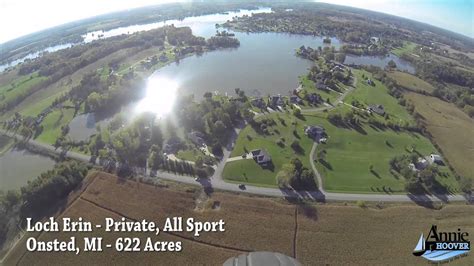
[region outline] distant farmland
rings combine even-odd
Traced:
[[[118,218],[123,216],[133,220],[148,219],[162,223],[163,218],[173,216],[194,217],[198,220],[209,220],[226,219],[226,233],[207,233],[196,239],[186,233],[172,235],[163,232],[153,240],[183,241],[183,250],[178,253],[119,253],[109,250],[99,253],[83,253],[78,256],[67,253],[27,253],[24,249],[24,243],[20,243],[5,263],[9,265],[55,264],[72,265],[88,263],[100,264],[209,265],[221,265],[228,258],[247,251],[276,251],[295,257],[305,265],[326,264],[370,264],[374,265],[387,264],[420,264],[426,261],[411,254],[421,232],[426,234],[432,223],[447,230],[461,228],[474,236],[474,206],[447,204],[442,210],[433,210],[414,205],[387,206],[381,210],[373,208],[359,208],[352,204],[348,206],[332,204],[295,206],[279,199],[269,199],[216,192],[208,199],[202,197],[198,188],[184,188],[180,185],[175,188],[165,188],[129,181],[124,181],[108,174],[98,173],[84,191],[60,216],[76,218],[80,217],[92,221],[102,221],[106,217]],[[106,233],[98,229],[93,235],[104,237],[104,242],[113,242],[118,237],[126,237],[127,234]],[[39,239],[44,240],[56,238],[67,239],[72,235],[65,233],[42,233]],[[469,256],[456,261],[454,264],[474,264],[474,256]],[[132,236],[144,238],[145,234],[137,233]],[[76,234],[78,238],[87,234]]]
[[[433,92],[434,88],[432,85],[425,81],[411,74],[398,71],[393,71],[395,72],[390,72],[389,71],[388,76],[394,79],[401,86],[410,90],[417,91],[422,91],[430,93]]]
[[[411,93],[406,93],[406,98],[413,103],[415,107],[415,111],[419,113],[423,118],[426,124],[427,129],[432,135],[435,141],[440,147],[447,158],[459,175],[474,178],[474,165],[472,161],[474,157],[474,120],[460,110],[453,104],[442,101],[436,98],[409,92]]]

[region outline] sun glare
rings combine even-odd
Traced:
[[[136,109],[138,113],[148,112],[156,114],[158,118],[160,118],[170,113],[174,105],[175,100],[178,87],[177,83],[171,80],[163,78],[159,78],[151,77],[148,81],[146,91],[146,97],[139,102]]]

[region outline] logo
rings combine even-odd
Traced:
[[[467,237],[469,236],[468,232],[464,232],[459,229],[457,231],[449,232],[443,232],[439,231],[436,225],[433,224],[425,240],[423,233],[422,233],[416,246],[413,252],[414,256],[421,256],[429,261],[440,262],[466,255],[470,250],[470,242]]]

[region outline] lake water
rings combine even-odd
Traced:
[[[114,29],[107,31],[98,31],[90,32],[84,35],[83,35],[85,43],[102,38],[107,38],[124,34],[130,34],[141,31],[146,31],[173,24],[177,27],[182,27],[187,26],[191,28],[194,35],[200,36],[208,38],[214,35],[216,31],[215,24],[218,23],[222,23],[232,19],[234,17],[243,17],[241,16],[262,13],[271,13],[271,8],[260,8],[255,10],[242,10],[234,12],[230,12],[200,16],[188,17],[182,20],[170,20],[147,24],[127,26]]]
[[[236,37],[240,40],[241,46],[235,49],[227,49],[209,52],[199,56],[193,56],[181,60],[179,64],[172,64],[157,70],[151,77],[165,78],[175,81],[178,85],[180,93],[193,94],[199,99],[206,92],[218,91],[222,93],[234,93],[234,88],[240,88],[246,91],[249,95],[285,94],[298,86],[298,76],[306,74],[312,62],[295,56],[295,50],[302,45],[314,47],[323,46],[323,38],[310,36],[294,35],[279,33],[236,33]],[[340,46],[338,39],[332,38],[332,45],[336,47]]]
[[[27,182],[34,179],[43,172],[50,170],[54,167],[55,161],[48,157],[32,153],[26,150],[13,149],[0,156],[0,190],[5,190],[3,191],[18,189],[27,184]]]
[[[68,135],[72,140],[77,141],[86,141],[93,135],[97,133],[96,126],[106,127],[112,118],[112,115],[109,116],[98,121],[96,115],[93,113],[82,114],[77,116],[73,118],[69,124],[70,129]]]
[[[293,35],[278,33],[236,33],[236,37],[240,40],[241,44],[240,48],[215,51],[199,56],[194,56],[181,60],[180,64],[172,64],[157,71],[154,76],[163,77],[172,80],[178,84],[179,91],[187,94],[192,93],[197,97],[201,97],[206,91],[219,91],[225,93],[233,93],[236,87],[244,89],[248,94],[255,95],[273,93],[285,93],[298,86],[298,76],[306,73],[307,69],[312,63],[294,56],[295,50],[302,45],[314,47],[323,45],[322,38],[317,37]],[[238,16],[250,15],[256,13],[266,13],[271,12],[271,8],[260,8],[256,10],[243,10],[221,14],[216,14],[186,18],[182,20],[172,20],[161,22],[117,28],[107,31],[100,31],[90,32],[84,35],[84,42],[90,42],[99,38],[104,38],[162,27],[163,25],[190,26],[194,34],[208,38],[214,35],[216,31],[215,24],[224,22]],[[71,126],[85,123],[80,116]],[[333,38],[331,46],[340,47],[339,41]],[[83,133],[87,135],[96,129],[88,128],[89,132]],[[60,46],[48,48],[50,50],[58,50]],[[79,132],[77,138],[81,139],[85,136]],[[67,44],[64,48],[71,46]]]
[[[345,64],[364,65],[369,65],[376,66],[381,68],[385,68],[390,60],[393,60],[396,64],[398,69],[404,71],[414,74],[416,69],[408,62],[400,58],[393,54],[390,54],[386,56],[365,56],[347,55],[344,62]]]
[[[239,48],[214,51],[198,56],[192,56],[181,60],[179,64],[172,64],[158,70],[151,76],[160,79],[171,80],[177,84],[179,93],[192,94],[199,98],[206,92],[218,91],[224,93],[233,93],[235,88],[242,88],[249,94],[255,95],[273,93],[285,93],[298,86],[298,76],[307,73],[307,68],[311,66],[311,62],[295,56],[295,50],[302,45],[314,47],[323,46],[322,37],[293,35],[278,33],[235,33],[241,44]],[[83,35],[86,43],[101,38],[106,38],[123,34],[129,34],[140,31],[149,30],[171,24],[179,27],[186,26],[190,27],[195,35],[207,38],[215,35],[216,31],[215,24],[224,22],[233,18],[258,13],[266,13],[271,12],[271,8],[261,8],[257,10],[241,10],[237,12],[229,12],[225,14],[216,14],[194,17],[189,17],[182,20],[171,20],[162,22],[118,28],[108,31],[97,31]],[[338,48],[340,44],[339,40],[332,38],[332,45]]]
[[[2,72],[7,69],[7,68],[12,67],[24,62],[24,61],[34,59],[42,55],[47,52],[53,52],[68,48],[73,46],[73,44],[69,43],[68,44],[64,44],[53,46],[47,48],[37,52],[31,53],[22,58],[18,59],[6,64],[0,65],[0,72]]]
[[[258,13],[267,13],[271,12],[271,8],[260,8],[256,10],[242,10],[235,12],[228,12],[224,14],[214,14],[201,16],[189,17],[182,20],[170,20],[153,23],[121,27],[106,31],[101,30],[97,31],[89,32],[83,35],[84,40],[83,43],[88,43],[94,40],[112,37],[124,34],[130,34],[141,31],[145,31],[158,28],[167,25],[173,24],[178,27],[187,26],[191,27],[195,35],[208,38],[214,35],[216,30],[214,25],[217,23],[222,23],[232,19],[233,17],[238,16],[238,17]],[[39,57],[45,52],[52,52],[68,48],[74,45],[80,44],[82,43],[71,44],[73,43],[68,43],[49,47],[40,51],[31,53],[22,58],[18,59],[6,64],[0,65],[0,72],[2,72],[8,68],[18,65],[28,59],[33,59]]]

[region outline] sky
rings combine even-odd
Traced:
[[[317,1],[341,5],[356,7],[385,13],[407,18],[414,20],[423,22],[459,33],[474,38],[474,0],[361,0],[330,0],[324,1]]]
[[[163,3],[176,2],[189,2],[189,0],[73,0],[0,0],[0,43],[34,32],[73,21],[110,12]],[[316,1],[350,6],[373,10],[408,18],[424,22],[469,36],[474,38],[474,0],[331,0],[326,1]]]

